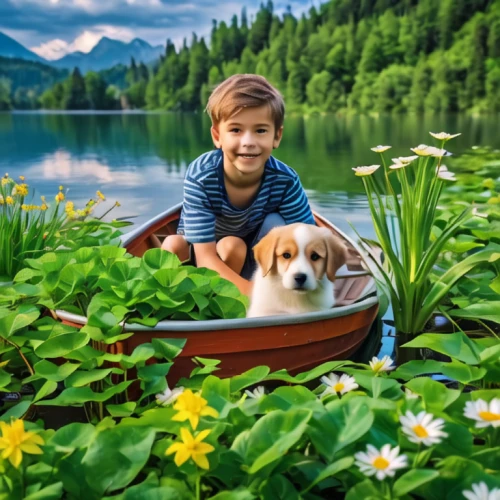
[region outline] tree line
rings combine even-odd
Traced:
[[[89,72],[83,77],[76,68],[65,82],[57,84],[41,96],[42,107],[69,109],[112,109],[122,107],[152,110],[194,111],[202,109],[215,85],[234,73],[258,73],[269,79],[284,95],[288,110],[301,113],[350,111],[357,112],[445,111],[450,112],[470,110],[478,112],[500,111],[500,0],[331,0],[296,19],[290,8],[281,16],[277,16],[270,0],[261,5],[252,22],[248,21],[245,9],[228,23],[214,20],[208,44],[195,33],[178,48],[168,39],[164,56],[153,68],[132,62],[126,73],[126,89],[119,91],[116,86],[109,87],[102,76]]]

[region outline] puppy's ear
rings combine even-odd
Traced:
[[[261,268],[264,276],[268,274],[274,265],[276,258],[276,249],[279,237],[279,232],[273,229],[253,247],[254,257]]]
[[[328,230],[329,234],[325,236],[325,241],[327,249],[327,264],[326,273],[329,280],[333,282],[335,279],[335,275],[338,269],[346,263],[347,257],[347,247],[340,238],[334,235]]]

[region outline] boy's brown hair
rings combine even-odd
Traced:
[[[283,125],[285,109],[283,98],[277,89],[272,86],[264,77],[253,74],[237,74],[230,77],[218,85],[211,94],[209,98],[206,110],[210,117],[213,125],[217,125],[222,120],[226,120],[238,113],[242,108],[258,107],[264,105],[270,105],[271,113],[275,126],[277,132]]]

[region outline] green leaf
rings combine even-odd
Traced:
[[[70,423],[56,431],[46,444],[55,446],[57,451],[64,453],[70,453],[77,448],[84,447],[88,447],[96,434],[96,430],[93,425],[85,423]]]
[[[476,303],[458,310],[450,310],[449,315],[455,318],[463,318],[478,319],[500,323],[500,301],[487,301],[489,302]]]
[[[351,365],[353,364],[348,361],[331,361],[322,364],[306,372],[301,373],[296,376],[292,376],[284,369],[273,372],[266,376],[264,380],[278,380],[295,384],[302,384],[318,378],[328,372],[337,370],[341,367]]]
[[[39,402],[38,405],[57,406],[68,406],[75,405],[80,406],[84,403],[93,401],[98,402],[102,402],[106,401],[115,395],[125,391],[133,381],[125,381],[107,389],[101,393],[96,393],[88,387],[73,387],[66,389],[54,399]]]
[[[153,338],[151,342],[157,356],[161,356],[170,361],[171,361],[181,353],[188,339],[170,338]]]
[[[57,382],[47,380],[38,391],[33,400],[32,403],[36,403],[36,402],[53,393],[57,388]]]
[[[35,350],[35,354],[41,358],[58,358],[63,357],[70,352],[82,347],[87,344],[89,340],[89,336],[79,331],[75,332],[58,335],[50,338],[36,347]]]
[[[394,484],[394,492],[396,496],[402,496],[411,492],[420,486],[431,481],[439,476],[439,472],[434,470],[424,469],[412,469],[400,477]]]
[[[301,500],[299,493],[291,482],[287,478],[280,474],[278,474],[273,476],[264,482],[260,490],[260,493],[262,500]]]
[[[77,371],[67,377],[65,381],[65,387],[81,387],[89,384],[96,381],[104,379],[108,375],[114,370],[112,369],[93,369],[95,370],[83,371],[84,370]]]
[[[31,401],[24,400],[12,407],[0,416],[0,421],[9,422],[13,419],[21,418],[24,414],[25,415],[31,405]]]
[[[106,405],[106,409],[112,417],[127,417],[131,415],[135,410],[137,404],[134,402],[128,402],[126,403],[113,405],[113,404]]]
[[[258,383],[265,379],[265,378],[269,373],[270,369],[266,366],[257,366],[245,372],[240,375],[235,376],[230,379],[230,392],[232,393],[237,392],[247,387]]]
[[[18,307],[17,310],[7,315],[0,318],[0,337],[8,338],[18,331],[32,324],[40,315],[40,311],[35,306],[23,304]]]
[[[460,391],[456,390],[448,389],[442,384],[427,377],[418,377],[406,383],[406,386],[413,392],[420,395],[425,403],[427,411],[431,411],[442,412],[460,396]]]
[[[82,461],[82,468],[87,481],[98,494],[115,491],[125,487],[134,480],[148,461],[155,436],[155,432],[152,428],[140,427],[120,427],[116,426],[99,433],[89,447]]]
[[[467,336],[462,332],[454,332],[456,333],[440,334],[434,333],[422,334],[404,345],[403,347],[424,348],[428,348],[440,353],[445,354],[467,364],[479,364],[479,350]]]
[[[257,497],[251,493],[248,489],[243,486],[239,486],[239,487],[231,491],[222,491],[211,497],[209,500],[253,500]]]
[[[80,366],[80,364],[72,363],[67,362],[61,365],[57,365],[47,360],[42,360],[34,365],[35,374],[23,380],[24,383],[28,383],[32,381],[40,379],[40,378],[57,382],[64,380]]]
[[[245,463],[249,466],[248,473],[254,474],[271,463],[279,461],[286,453],[302,436],[312,415],[311,411],[300,409],[296,409],[286,412],[278,410],[270,413],[261,418],[250,430],[240,434],[235,440],[231,448],[244,458]]]
[[[387,497],[378,490],[370,479],[367,479],[359,483],[348,491],[345,497],[345,500],[383,500]]]
[[[150,249],[145,252],[142,258],[142,265],[151,273],[152,273],[160,269],[177,269],[181,264],[179,258],[174,254],[158,248]]]
[[[29,495],[24,497],[24,500],[58,500],[63,498],[63,482],[56,482],[43,488],[34,493],[29,494]]]
[[[304,491],[305,493],[322,481],[334,475],[343,470],[347,469],[353,465],[354,461],[354,457],[345,457],[332,463],[327,465],[313,481],[309,485]]]

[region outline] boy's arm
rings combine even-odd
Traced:
[[[314,218],[305,192],[301,184],[299,177],[296,174],[289,188],[286,190],[278,210],[280,214],[287,224],[299,222],[310,224],[315,224]]]
[[[241,277],[224,263],[217,254],[215,242],[211,242],[207,243],[195,243],[193,246],[195,252],[197,264],[198,267],[206,267],[219,273],[224,278],[234,283],[243,294],[250,295],[252,287],[251,282]]]

